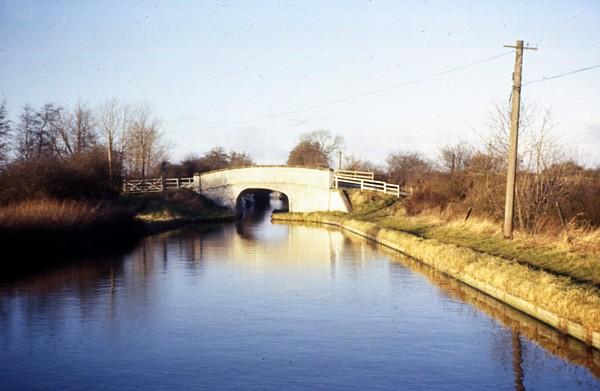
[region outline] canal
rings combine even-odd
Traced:
[[[86,260],[0,285],[0,389],[250,389],[287,390],[314,389],[525,390],[600,389],[600,353],[575,341],[490,298],[460,284],[412,260],[353,235],[322,227],[270,223],[270,210],[249,211],[239,223],[187,227],[143,239],[133,250],[99,259]]]

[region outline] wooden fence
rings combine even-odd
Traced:
[[[123,184],[123,192],[131,194],[152,193],[158,193],[164,191],[162,178],[152,178],[154,179],[125,180]],[[164,179],[164,187],[168,190],[184,188],[192,188],[193,184],[193,178],[189,177],[190,178],[168,178]]]
[[[358,178],[368,180],[374,180],[374,173],[372,172],[361,171],[347,170],[336,170],[335,173],[336,176],[341,177]]]
[[[389,183],[382,181],[374,180],[374,173],[370,172],[341,170],[336,170],[333,178],[334,182],[334,188],[346,187],[355,188],[362,190],[368,190],[382,192],[388,194],[392,194],[398,197],[402,196],[407,197],[411,195],[411,191],[402,190],[399,185]]]

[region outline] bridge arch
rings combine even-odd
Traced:
[[[236,205],[236,211],[240,212],[246,207],[254,205],[262,207],[268,206],[273,198],[276,198],[281,201],[282,209],[289,210],[289,197],[284,193],[276,189],[258,188],[249,188],[244,190],[237,196]]]
[[[253,166],[219,170],[194,175],[194,186],[199,192],[219,205],[235,210],[240,194],[249,189],[268,189],[285,194],[288,198],[289,212],[332,211],[339,211],[348,212],[349,208],[343,196],[338,189],[333,189],[333,172],[328,169],[322,169],[288,166]]]

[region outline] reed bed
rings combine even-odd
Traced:
[[[89,226],[102,221],[106,221],[114,218],[117,213],[113,210],[103,207],[103,203],[94,203],[70,200],[39,199],[10,204],[0,208],[0,229],[11,230],[50,229],[60,229],[76,227]]]
[[[35,264],[47,264],[58,262],[62,255],[77,254],[79,249],[87,251],[91,249],[101,250],[131,242],[131,240],[141,234],[142,228],[135,220],[132,213],[116,205],[106,205],[101,202],[47,199],[37,199],[7,205],[0,208],[0,243],[7,254],[18,254],[18,262],[3,262],[9,267],[21,270],[27,270]]]

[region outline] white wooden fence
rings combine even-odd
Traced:
[[[342,177],[359,178],[369,180],[374,180],[374,173],[372,172],[361,171],[347,170],[335,170],[335,175]]]
[[[401,189],[399,185],[389,183],[382,181],[374,180],[374,173],[370,172],[341,170],[335,171],[333,179],[335,188],[345,187],[358,188],[361,190],[368,190],[382,192],[388,194],[392,194],[398,197],[402,196],[407,197],[411,195],[412,192]]]

